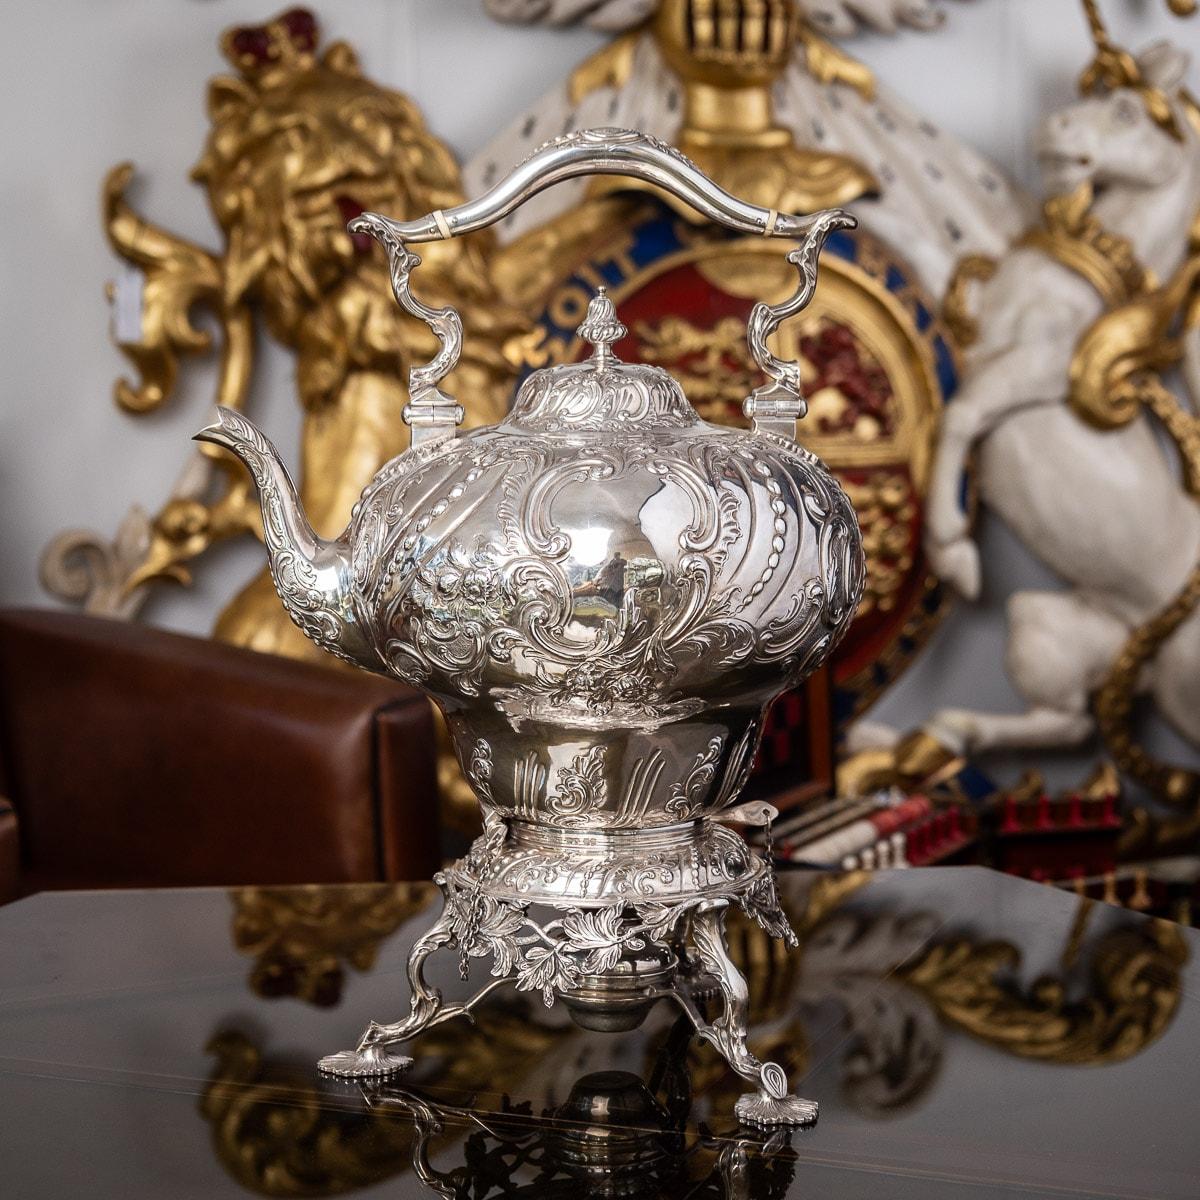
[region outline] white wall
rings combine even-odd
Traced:
[[[110,535],[133,500],[153,509],[164,499],[211,402],[213,371],[193,364],[170,411],[133,419],[111,402],[111,384],[127,365],[108,339],[104,286],[117,267],[100,228],[97,191],[106,169],[126,158],[139,167],[134,200],[144,213],[177,232],[215,248],[219,243],[201,191],[186,178],[205,137],[205,81],[226,67],[217,50],[218,34],[230,24],[262,20],[287,5],[256,0],[0,0],[5,39],[0,49],[0,155],[4,220],[0,227],[0,512],[0,604],[45,604],[36,576],[40,548],[63,527],[92,527]],[[1070,99],[1090,48],[1079,6],[1069,0],[948,0],[946,28],[931,36],[865,37],[851,47],[885,82],[937,123],[973,144],[1030,187],[1036,183],[1027,139],[1040,111]],[[409,92],[423,107],[433,129],[465,160],[505,122],[606,39],[589,30],[533,30],[499,26],[484,16],[478,0],[314,0],[325,34],[355,44],[370,76]],[[984,522],[987,592],[979,609],[954,613],[922,661],[879,705],[879,717],[907,727],[942,702],[1013,709],[1017,701],[1002,673],[1003,601],[1010,590],[1049,578],[1005,531]],[[228,547],[200,565],[196,587],[157,599],[147,614],[156,622],[183,630],[206,631],[219,605],[261,565],[257,546]],[[289,457],[294,458],[300,417],[293,400],[291,358],[271,346],[261,357],[252,409]],[[1200,53],[1200,23],[1169,19],[1163,0],[1105,0],[1102,6],[1119,43],[1135,46],[1166,35]]]

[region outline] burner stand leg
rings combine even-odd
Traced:
[[[744,978],[730,957],[726,943],[725,929],[728,901],[720,901],[696,910],[691,919],[692,941],[703,965],[716,979],[724,1000],[724,1011],[714,1022],[706,1022],[694,1005],[685,1006],[701,1038],[714,1046],[734,1071],[757,1085],[757,1090],[739,1097],[735,1111],[740,1120],[750,1125],[762,1127],[809,1125],[817,1121],[818,1104],[789,1094],[786,1074],[777,1063],[762,1063],[747,1047],[748,988]]]
[[[389,1052],[388,1046],[409,1040],[431,1026],[467,1013],[488,993],[508,980],[495,978],[463,1004],[446,1005],[439,989],[430,986],[424,977],[424,964],[431,954],[457,940],[452,929],[456,914],[443,878],[435,877],[443,890],[443,909],[436,923],[414,944],[407,963],[407,976],[411,992],[410,1013],[404,1020],[391,1024],[369,1023],[355,1050],[344,1051],[321,1058],[318,1065],[322,1073],[351,1078],[378,1078],[399,1074],[412,1064],[412,1057]]]

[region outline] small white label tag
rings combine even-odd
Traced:
[[[145,276],[140,267],[127,263],[122,263],[119,268],[111,300],[112,335],[117,344],[139,344],[142,340],[143,294]]]

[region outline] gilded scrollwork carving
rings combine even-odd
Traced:
[[[126,411],[137,414],[153,411],[167,402],[174,392],[182,359],[210,350],[213,335],[193,322],[197,309],[208,309],[221,327],[223,345],[218,402],[237,408],[244,402],[252,367],[253,318],[250,309],[229,286],[222,258],[145,220],[137,214],[126,198],[135,170],[133,163],[123,163],[108,172],[103,185],[101,214],[111,248],[136,270],[109,292],[120,315],[127,305],[138,304],[140,321],[134,338],[118,318],[113,331],[118,345],[139,371],[137,381],[118,380],[114,387],[114,400]],[[134,291],[127,299],[116,294],[121,285]]]
[[[278,1197],[332,1195],[395,1181],[411,1170],[415,1180],[434,1195],[497,1197],[533,1190],[550,1194],[577,1191],[582,1183],[573,1150],[584,1151],[589,1190],[667,1194],[685,1179],[695,1195],[782,1200],[794,1178],[796,1156],[786,1132],[732,1131],[716,1139],[688,1137],[693,1074],[685,1057],[691,1033],[682,1020],[669,1031],[644,1081],[626,1073],[587,1074],[573,1083],[569,1095],[547,1094],[549,1105],[538,1112],[537,1100],[502,1097],[498,1105],[448,1104],[446,1095],[484,1076],[502,1080],[511,1091],[561,1043],[562,1032],[498,1014],[482,1020],[480,1034],[457,1048],[471,1061],[467,1072],[456,1061],[439,1075],[437,1092],[419,1085],[369,1084],[333,1106],[289,1066],[242,1033],[229,1028],[214,1036],[206,1048],[215,1061],[200,1104],[218,1161],[243,1188],[255,1194]],[[618,1142],[611,1155],[596,1150],[581,1114],[609,1112]]]
[[[274,1197],[332,1194],[398,1175],[408,1167],[412,1130],[384,1120],[367,1121],[367,1128],[351,1129],[324,1113],[317,1087],[264,1056],[261,1048],[240,1031],[223,1030],[212,1037],[206,1048],[215,1061],[199,1105],[200,1115],[210,1124],[215,1157],[239,1184],[253,1194]]]
[[[1093,210],[1094,188],[1092,180],[1085,180],[1068,193],[1049,198],[1043,206],[1042,223],[1028,231],[1017,244],[1038,250],[1084,278],[1093,286],[1108,306],[1120,305],[1147,290],[1152,278],[1137,257],[1131,238],[1108,229]],[[991,277],[981,269],[976,277],[983,280]]]
[[[147,412],[170,402],[183,363],[210,350],[211,334],[195,321],[196,310],[208,310],[218,327],[222,361],[214,398],[220,406],[239,408],[253,399],[259,329],[296,353],[296,388],[303,421],[303,469],[297,482],[316,530],[329,533],[374,471],[403,447],[399,418],[407,399],[404,371],[438,348],[430,330],[411,321],[385,298],[387,267],[366,237],[346,234],[345,222],[373,205],[401,213],[448,206],[461,199],[458,165],[406,96],[366,79],[353,49],[341,41],[322,46],[319,26],[309,11],[291,8],[263,24],[227,29],[220,46],[236,73],[212,80],[208,95],[209,138],[192,175],[203,186],[225,241],[220,251],[204,249],[143,218],[126,198],[134,168],[123,163],[104,180],[103,219],[109,241],[128,266],[112,293],[115,341],[138,369],[139,379],[117,382],[115,400],[130,412]],[[208,446],[186,466],[169,500],[151,516],[133,507],[114,536],[71,530],[55,538],[42,555],[41,580],[50,592],[95,613],[134,618],[156,584],[190,584],[194,562],[223,540],[262,533],[257,504],[249,502],[249,480]],[[510,386],[509,343],[525,333],[525,319],[498,296],[485,265],[492,243],[483,236],[433,248],[423,274],[422,296],[439,312],[451,294],[471,320],[474,335],[447,381],[473,395],[472,421],[494,420],[505,411]],[[313,656],[312,643],[293,630],[265,573],[226,605],[214,629],[220,639],[301,658]],[[473,801],[446,746],[438,765],[448,816]]]
[[[926,995],[944,1018],[974,1035],[1013,1054],[1065,1064],[1097,1064],[1119,1062],[1139,1053],[1159,1037],[1175,1015],[1181,998],[1180,970],[1187,959],[1187,945],[1179,928],[1172,922],[1157,919],[1136,930],[1122,929],[1103,936],[1092,949],[1093,988],[1080,998],[1072,1000],[1062,980],[1043,977],[1026,995],[1001,982],[1019,963],[1020,951],[1009,942],[977,943],[957,938],[935,945],[913,963],[900,968],[906,982]]]
[[[353,49],[341,41],[323,45],[313,15],[294,8],[260,25],[232,27],[220,43],[235,72],[213,80],[209,90],[210,133],[193,176],[204,186],[224,240],[220,250],[204,249],[143,218],[127,198],[133,167],[115,167],[105,181],[103,218],[110,242],[129,267],[114,291],[115,337],[141,377],[116,384],[117,402],[139,413],[170,403],[184,360],[207,352],[212,335],[196,322],[196,310],[208,310],[218,326],[222,362],[214,399],[234,409],[253,399],[256,329],[264,330],[296,355],[296,390],[303,421],[303,468],[298,481],[311,521],[322,534],[344,515],[372,472],[401,449],[406,370],[438,348],[430,331],[397,309],[386,296],[387,266],[367,238],[345,233],[345,222],[372,205],[400,213],[450,206],[461,198],[458,166],[407,97],[365,78]],[[73,532],[54,541],[43,559],[43,579],[52,592],[94,611],[129,617],[135,615],[155,583],[189,583],[194,563],[219,541],[260,532],[257,504],[247,503],[249,482],[243,472],[228,470],[223,454],[207,447],[186,471],[169,502],[148,518],[134,509],[115,538]],[[506,342],[524,331],[523,317],[498,298],[485,265],[491,242],[486,236],[433,247],[423,270],[422,297],[439,310],[451,294],[472,322],[473,337],[447,382],[473,396],[472,421],[494,420],[505,411],[510,386]],[[221,639],[304,658],[316,653],[281,611],[265,575],[227,605],[215,628]]]
[[[316,886],[234,889],[229,893],[234,906],[233,940],[237,950],[255,959],[250,978],[251,989],[265,997],[293,996],[320,1006],[336,1004],[340,998],[346,965],[364,973],[374,966],[382,942],[429,904],[430,896],[425,885],[407,884],[388,885],[366,884],[333,889]]]

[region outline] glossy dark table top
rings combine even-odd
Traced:
[[[422,886],[44,894],[0,909],[0,1195],[18,1197],[114,1196],[126,1200],[238,1196],[532,1196],[975,1197],[1075,1195],[1167,1198],[1200,1196],[1200,941],[1193,932],[975,868],[950,868],[848,876],[784,875],[781,887],[804,947],[790,956],[749,929],[734,941],[752,983],[754,1049],[799,1070],[800,1091],[823,1105],[817,1128],[774,1142],[738,1137],[731,1106],[744,1087],[707,1048],[689,1044],[664,1004],[633,1034],[588,1034],[529,994],[498,992],[481,1007],[477,1026],[452,1021],[411,1044],[417,1063],[401,1081],[369,1091],[316,1076],[317,1056],[352,1044],[368,1018],[394,1020],[408,1005],[402,965],[413,938],[434,919],[437,893]],[[452,954],[431,961],[433,979],[451,995],[465,994]],[[572,1099],[557,1121],[541,1117]],[[596,1164],[635,1163],[614,1173]]]

